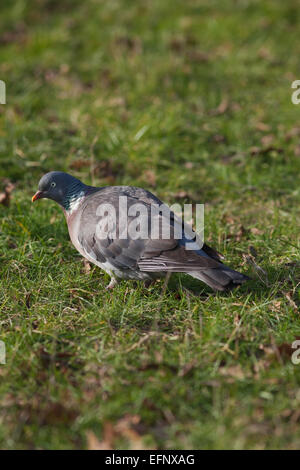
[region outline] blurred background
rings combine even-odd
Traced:
[[[219,182],[230,191],[236,191],[240,186],[259,185],[276,197],[278,172],[274,169],[282,166],[287,187],[296,174],[285,165],[289,148],[280,149],[290,127],[297,123],[299,109],[291,104],[291,82],[297,78],[299,49],[297,39],[299,9],[295,1],[282,2],[237,0],[233,1],[152,1],[90,0],[86,2],[74,1],[38,0],[9,2],[4,0],[1,5],[1,58],[0,73],[7,86],[7,106],[1,108],[1,173],[14,179],[38,178],[43,172],[54,169],[72,171],[86,179],[90,177],[89,159],[95,154],[95,178],[111,182],[159,184],[168,190],[186,189],[190,183],[196,196],[205,202],[216,196]]]

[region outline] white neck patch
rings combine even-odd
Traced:
[[[69,207],[67,211],[66,211],[68,215],[70,215],[76,210],[77,210],[81,203],[84,197],[84,191],[83,191],[79,193],[79,195],[75,198],[71,199],[69,203]]]

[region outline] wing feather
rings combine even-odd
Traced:
[[[153,220],[151,216],[151,204],[162,203],[149,192],[136,188],[111,187],[101,189],[87,197],[86,201],[80,209],[80,226],[78,239],[85,252],[96,261],[101,263],[108,262],[120,270],[136,270],[148,272],[162,271],[179,272],[186,272],[203,270],[209,268],[216,268],[220,266],[220,261],[217,261],[217,255],[211,258],[209,253],[200,250],[194,251],[185,250],[181,240],[176,239],[174,235],[174,228],[176,224],[176,218],[173,213],[169,223],[170,235],[169,239],[163,239],[160,232],[158,238],[153,238],[151,231]],[[147,217],[148,227],[147,238],[134,239],[128,234],[128,238],[119,238],[119,232],[120,228],[118,224],[119,218],[119,195],[126,196],[128,208],[137,203],[142,204],[147,210]],[[97,206],[108,202],[113,205],[116,212],[116,238],[110,231],[104,239],[97,237],[97,228],[100,218],[97,214]],[[157,214],[160,224],[164,218],[161,214]],[[135,218],[128,216],[128,224]],[[194,233],[190,226],[190,232]]]

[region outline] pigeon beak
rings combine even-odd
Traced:
[[[32,202],[33,202],[43,197],[43,192],[41,191],[37,191],[32,198]]]

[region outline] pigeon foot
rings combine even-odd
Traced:
[[[107,290],[110,290],[114,288],[118,283],[117,279],[113,277],[112,277],[109,284],[106,287]]]

